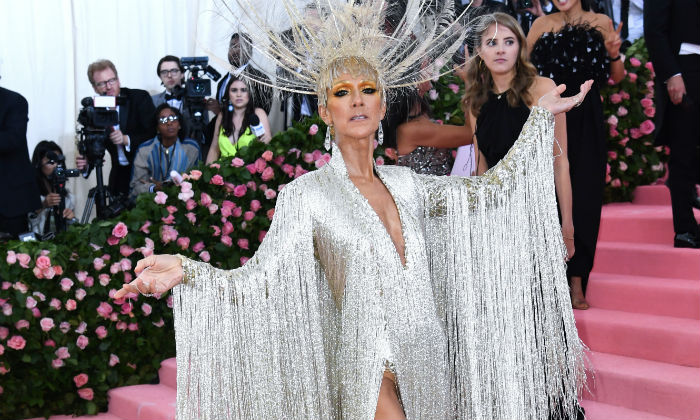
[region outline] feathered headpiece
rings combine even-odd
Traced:
[[[466,11],[456,15],[453,0],[313,0],[301,8],[292,0],[276,0],[270,1],[236,0],[239,11],[225,5],[239,31],[247,33],[260,57],[276,65],[277,69],[275,81],[271,83],[272,87],[292,92],[318,95],[320,104],[326,102],[326,92],[335,77],[346,71],[370,71],[376,75],[379,84],[384,90],[413,86],[423,81],[436,78],[462,44],[466,34]],[[256,83],[269,84],[270,82],[244,74]]]

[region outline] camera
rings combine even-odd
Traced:
[[[53,190],[61,196],[60,203],[51,209],[51,217],[53,217],[55,226],[57,232],[65,231],[68,224],[75,223],[74,219],[69,220],[63,219],[63,212],[65,208],[65,199],[68,193],[65,187],[67,178],[72,177],[76,177],[80,175],[79,169],[66,169],[65,164],[65,156],[54,151],[49,151],[46,155],[49,164],[57,164],[52,173],[48,177],[53,186]],[[49,232],[50,223],[46,223],[45,228],[44,239]]]
[[[204,144],[206,140],[204,133],[205,125],[204,114],[206,111],[206,97],[211,95],[211,80],[217,81],[221,78],[221,74],[208,64],[208,57],[204,56],[198,57],[182,57],[180,61],[186,73],[189,73],[186,77],[184,96],[184,105],[191,118],[187,132],[188,137],[197,140],[200,144]]]

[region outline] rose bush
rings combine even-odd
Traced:
[[[237,157],[202,166],[184,175],[185,182],[154,194],[145,194],[139,197],[134,208],[112,220],[96,221],[89,225],[74,226],[51,241],[0,244],[0,385],[0,418],[27,418],[57,414],[93,414],[107,409],[107,391],[115,387],[156,381],[161,360],[175,355],[171,296],[167,294],[157,299],[133,295],[117,301],[110,298],[116,290],[135,277],[133,269],[140,258],[155,253],[178,253],[228,269],[243,265],[254,253],[269,228],[277,194],[288,182],[327,163],[331,155],[322,148],[326,128],[319,118],[307,120],[275,136],[268,145],[256,142],[239,150]],[[390,161],[395,152],[378,147],[375,156],[378,164]]]

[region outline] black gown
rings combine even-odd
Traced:
[[[551,78],[558,84],[566,83],[567,89],[563,96],[571,96],[578,92],[582,83],[590,78],[594,80],[593,86],[579,107],[574,108],[566,113],[568,152],[572,192],[572,215],[575,232],[574,237],[575,253],[568,265],[567,276],[582,276],[584,291],[593,265],[598,236],[605,181],[607,158],[606,136],[602,103],[599,90],[608,80],[610,64],[605,47],[603,35],[595,28],[585,25],[566,25],[560,31],[544,33],[535,43],[530,58],[542,76]]]
[[[504,157],[517,139],[531,111],[521,100],[516,108],[509,106],[506,92],[498,95],[490,92],[487,100],[481,108],[476,121],[475,133],[478,143],[479,151],[484,155],[488,168],[492,167]]]

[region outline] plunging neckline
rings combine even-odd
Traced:
[[[332,156],[330,166],[335,169],[340,170],[344,179],[349,183],[351,187],[361,198],[360,200],[373,216],[383,231],[385,236],[388,238],[393,247],[395,257],[402,268],[406,269],[408,265],[407,243],[405,233],[405,228],[401,211],[394,194],[373,161],[373,169],[378,178],[388,192],[397,211],[401,230],[401,236],[403,240],[403,262],[396,244],[392,238],[388,229],[377,212],[372,206],[367,198],[362,193],[349,176],[340,149],[333,143]],[[337,153],[338,161],[334,162]]]

